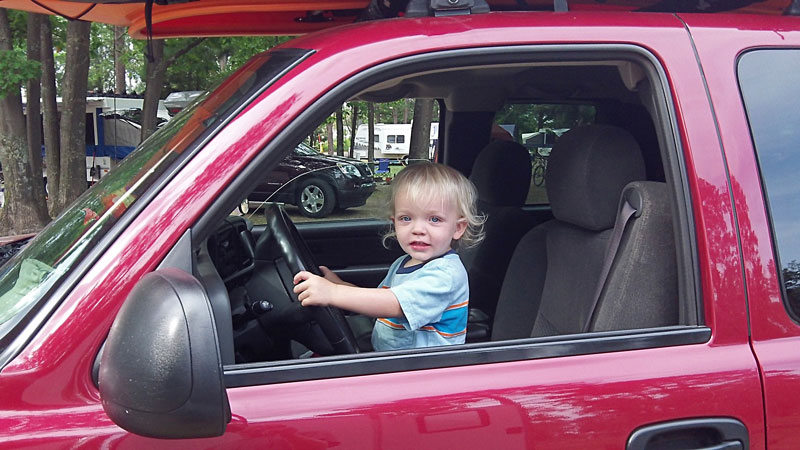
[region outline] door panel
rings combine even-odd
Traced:
[[[387,273],[391,263],[403,253],[395,241],[387,241],[388,249],[383,243],[383,235],[388,229],[388,222],[379,220],[357,220],[353,221],[339,221],[298,223],[297,227],[315,257],[318,264],[329,267],[345,280],[360,286],[373,287],[377,286]]]
[[[740,256],[733,224],[730,191],[722,157],[711,114],[700,71],[691,56],[692,49],[682,24],[674,23],[675,30],[661,29],[640,45],[660,51],[657,58],[670,68],[669,85],[676,98],[668,116],[680,155],[676,172],[687,179],[690,191],[673,205],[685,209],[693,225],[691,262],[698,273],[697,297],[683,300],[690,306],[702,310],[687,321],[711,332],[708,342],[630,350],[603,351],[593,347],[589,339],[575,341],[575,353],[561,357],[548,343],[557,344],[568,337],[561,336],[529,341],[514,341],[394,353],[371,354],[285,363],[300,373],[306,367],[326,369],[326,364],[351,367],[354,358],[372,358],[376,363],[392,364],[398,372],[363,374],[352,372],[338,378],[328,372],[305,382],[281,379],[282,363],[236,369],[225,374],[229,377],[238,371],[257,379],[227,389],[234,418],[221,442],[233,443],[258,438],[274,446],[364,448],[526,448],[549,449],[578,448],[620,449],[625,446],[633,432],[645,426],[692,419],[726,417],[744,423],[752,448],[763,448],[765,432],[761,385],[756,364],[747,339],[747,320]],[[302,231],[322,263],[340,270],[357,263],[345,260],[347,253],[368,258],[366,249],[355,249],[340,227],[314,226]],[[492,363],[477,349],[498,353],[529,347],[544,358]],[[420,369],[417,359],[427,352],[452,356],[453,366]],[[637,335],[619,332],[615,335],[637,342]],[[602,43],[615,36],[603,33]],[[562,29],[553,40],[563,41]],[[467,167],[466,160],[452,166]],[[580,30],[591,34],[592,26]]]
[[[582,448],[623,449],[631,433],[642,425],[689,418],[716,417],[735,417],[748,425],[751,433],[760,434],[761,411],[749,406],[761,402],[756,366],[741,366],[751,355],[748,345],[717,347],[698,345],[460,367],[228,389],[234,419],[224,437],[232,442],[261,436],[271,445],[307,446],[314,442],[322,448],[337,445],[343,448],[526,448],[549,449]],[[461,354],[469,359],[469,349]]]

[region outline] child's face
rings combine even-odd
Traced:
[[[467,223],[466,219],[460,216],[455,205],[445,203],[435,198],[426,204],[415,204],[410,202],[404,193],[398,192],[395,199],[395,209],[392,217],[398,241],[401,247],[411,258],[410,265],[422,263],[442,255],[451,249],[451,241],[460,238],[466,229]]]

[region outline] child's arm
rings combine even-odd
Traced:
[[[354,284],[347,282],[343,280],[336,274],[327,267],[325,266],[319,266],[319,270],[320,269],[325,279],[332,282],[332,283],[342,285],[355,286]]]
[[[366,288],[356,287],[351,285],[339,284],[302,270],[294,278],[294,291],[298,296],[303,306],[332,306],[372,317],[403,317],[403,312],[397,299],[390,289]]]

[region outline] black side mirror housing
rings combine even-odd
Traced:
[[[101,359],[99,375],[99,387],[104,410],[115,423],[124,429],[143,436],[159,438],[197,438],[221,436],[232,417],[224,384],[221,357],[212,309],[204,289],[196,278],[180,269],[166,268],[157,270],[143,277],[130,293],[112,325]]]

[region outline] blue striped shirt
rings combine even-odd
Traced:
[[[379,287],[391,289],[399,301],[404,317],[398,318],[377,318],[372,335],[372,343],[375,350],[394,350],[465,343],[469,291],[467,273],[458,255],[452,251],[441,256],[422,264],[409,267],[402,267],[411,258],[406,255],[395,261],[390,268],[387,275]]]

